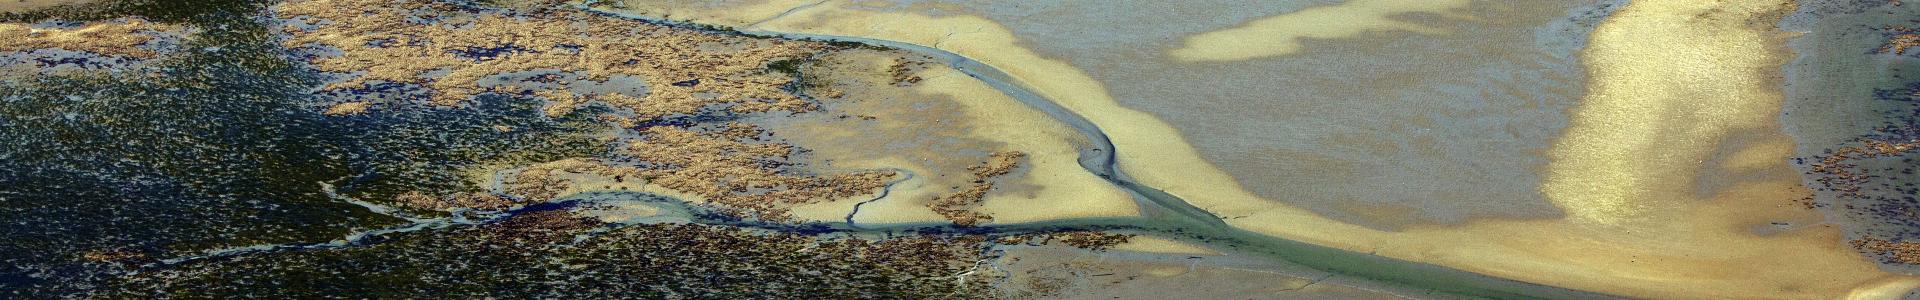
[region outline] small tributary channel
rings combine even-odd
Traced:
[[[1088,171],[1133,194],[1142,209],[1141,217],[1115,218],[1086,218],[1015,224],[992,224],[977,228],[959,228],[946,224],[890,224],[885,226],[841,224],[808,225],[805,230],[885,233],[943,231],[1017,232],[1067,230],[1110,230],[1143,232],[1210,246],[1219,251],[1286,261],[1337,274],[1404,285],[1462,296],[1496,298],[1614,298],[1605,295],[1510,280],[1433,265],[1326,247],[1243,230],[1228,225],[1218,217],[1174,195],[1135,182],[1116,166],[1116,150],[1106,134],[1095,124],[1039,94],[1001,70],[956,53],[916,44],[860,37],[740,29],[732,33],[761,37],[857,43],[890,48],[930,56],[1076,129],[1091,142],[1080,151],[1079,163]],[[603,14],[674,26],[687,26],[695,24],[580,6],[578,8]],[[775,229],[784,225],[752,224],[728,224]]]
[[[850,214],[845,222],[778,223],[728,217],[708,211],[701,205],[652,194],[632,192],[606,191],[581,193],[555,201],[502,212],[454,213],[452,217],[426,218],[406,215],[398,210],[334,195],[330,184],[320,183],[329,195],[374,211],[409,221],[405,225],[353,233],[338,240],[312,244],[261,245],[211,250],[198,255],[162,260],[166,264],[252,253],[294,250],[318,250],[357,246],[379,235],[484,223],[509,218],[520,213],[624,202],[633,202],[661,209],[656,215],[636,218],[631,223],[682,222],[811,234],[843,234],[867,237],[883,237],[930,233],[1013,233],[1085,230],[1149,234],[1200,244],[1225,253],[1283,261],[1335,274],[1414,287],[1456,296],[1495,298],[1612,298],[1608,296],[1509,280],[1433,265],[1320,246],[1239,229],[1176,196],[1135,182],[1116,166],[1117,150],[1097,125],[1041,95],[999,69],[952,52],[909,43],[859,37],[743,30],[723,33],[775,38],[862,43],[930,56],[1076,129],[1091,142],[1080,150],[1079,164],[1086,170],[1131,193],[1143,211],[1138,217],[1084,218],[1013,224],[991,224],[978,227],[960,227],[945,223],[855,224]],[[604,10],[579,7],[588,11],[673,26],[687,26],[691,24]],[[866,202],[885,198],[885,192]]]

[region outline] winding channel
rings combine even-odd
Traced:
[[[1084,169],[1131,193],[1142,209],[1139,217],[1085,218],[1013,224],[991,224],[978,227],[957,227],[947,223],[915,223],[872,225],[855,224],[851,218],[863,204],[884,199],[892,183],[877,196],[857,204],[844,222],[793,224],[764,222],[725,217],[707,211],[699,205],[668,197],[636,192],[605,191],[581,193],[551,202],[502,212],[481,212],[480,219],[468,219],[460,211],[447,218],[422,218],[401,214],[395,209],[334,195],[331,185],[320,183],[328,195],[379,213],[403,219],[409,223],[386,228],[352,233],[338,240],[309,244],[259,245],[210,250],[194,255],[164,260],[161,265],[265,252],[333,249],[366,245],[375,236],[463,225],[474,225],[505,219],[516,214],[614,202],[640,202],[663,210],[656,216],[637,218],[626,223],[683,222],[813,234],[827,233],[881,237],[927,233],[1009,233],[1090,230],[1151,234],[1208,246],[1216,251],[1287,262],[1326,272],[1321,280],[1334,276],[1349,276],[1459,296],[1508,299],[1543,298],[1604,299],[1612,296],[1516,281],[1427,264],[1326,247],[1233,228],[1214,215],[1162,190],[1136,183],[1116,166],[1116,150],[1106,134],[1096,124],[1040,95],[1001,70],[956,53],[910,43],[848,36],[744,30],[714,32],[758,37],[857,43],[890,48],[930,56],[1078,130],[1091,144],[1080,150],[1079,163]],[[576,4],[576,8],[605,15],[673,26],[700,28],[696,24],[591,8]]]
[[[1051,221],[1022,224],[986,225],[985,229],[1001,232],[1074,229],[1138,231],[1162,235],[1245,254],[1289,262],[1336,274],[1407,285],[1423,289],[1469,296],[1495,298],[1562,298],[1593,299],[1614,297],[1600,294],[1510,280],[1433,265],[1326,247],[1252,232],[1232,227],[1213,214],[1190,204],[1177,196],[1135,182],[1116,166],[1116,150],[1107,135],[1095,124],[1039,94],[1001,70],[962,55],[944,50],[910,43],[861,37],[736,29],[730,32],[749,36],[837,42],[851,42],[902,50],[933,57],[1023,103],[1071,126],[1089,139],[1090,147],[1082,149],[1079,162],[1082,167],[1134,195],[1142,210],[1141,218],[1097,218]],[[605,15],[673,26],[697,25],[692,23],[592,8],[576,4],[576,8]],[[928,230],[930,224],[903,225],[883,228],[844,228],[851,231],[896,231],[906,229]]]

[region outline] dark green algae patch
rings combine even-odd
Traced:
[[[798,298],[861,299],[980,298],[986,276],[950,277],[967,271],[980,256],[977,237],[928,236],[880,241],[853,239],[828,240],[802,234],[757,232],[730,227],[687,224],[637,224],[596,232],[605,225],[561,211],[527,212],[497,223],[445,230],[425,231],[383,236],[377,245],[337,250],[286,252],[200,261],[158,272],[137,274],[112,283],[103,295],[112,298],[261,296],[263,290],[278,297],[369,298],[511,298],[775,299]]]
[[[530,95],[484,94],[456,107],[431,105],[417,86],[384,83],[344,92],[314,93],[329,77],[300,63],[306,52],[280,47],[274,23],[261,15],[269,2],[246,1],[113,1],[0,15],[2,22],[80,22],[132,16],[195,28],[175,49],[116,70],[89,70],[0,78],[0,232],[10,240],[0,244],[0,298],[303,298],[586,297],[681,298],[974,298],[986,296],[987,276],[954,276],[974,269],[987,252],[984,235],[927,234],[869,240],[730,226],[657,224],[606,224],[561,210],[520,212],[482,222],[388,232],[336,246],[320,246],[362,233],[421,224],[338,199],[328,193],[383,205],[408,192],[443,195],[489,191],[469,176],[492,169],[570,158],[627,159],[613,154],[615,128],[593,116],[619,112],[594,104],[562,116],[544,116],[543,101]],[[380,107],[357,114],[323,115],[330,104],[370,99]],[[769,68],[797,75],[802,61],[783,61]],[[412,210],[405,216],[446,217],[448,212]],[[275,244],[261,251],[212,252]]]
[[[265,3],[231,1],[181,7],[149,5],[157,2],[113,2],[98,10],[77,7],[51,12],[0,16],[7,21],[94,20],[133,15],[200,28],[179,48],[134,71],[82,72],[49,77],[0,79],[0,228],[13,242],[0,243],[0,298],[102,297],[107,298],[408,298],[477,297],[794,298],[970,298],[986,295],[984,276],[958,276],[979,267],[985,234],[929,233],[874,241],[729,226],[654,224],[603,224],[557,211],[528,211],[489,222],[382,234],[340,247],[289,248],[202,257],[209,250],[261,245],[315,245],[359,232],[403,226],[410,222],[327,196],[323,182],[345,196],[383,204],[408,191],[440,195],[486,191],[466,176],[476,170],[578,157],[619,160],[604,139],[612,129],[592,117],[609,109],[590,106],[553,119],[541,114],[541,101],[525,95],[485,94],[455,108],[427,105],[415,87],[382,84],[331,95],[312,93],[327,77],[298,63],[304,53],[279,47],[272,26],[258,16]],[[379,109],[332,117],[321,113],[329,104],[378,98]],[[1349,262],[1329,248],[1306,256],[1339,264],[1390,264],[1377,261]],[[770,64],[767,70],[799,76],[803,60]],[[707,117],[658,126],[698,126]],[[787,91],[803,92],[807,80],[797,80]]]
[[[406,221],[332,198],[323,193],[321,182],[337,186],[341,194],[364,199],[389,199],[403,191],[450,193],[483,190],[459,174],[477,166],[522,164],[568,157],[595,157],[610,149],[596,138],[607,126],[585,117],[601,110],[587,109],[556,119],[540,114],[541,100],[515,95],[489,95],[466,107],[434,107],[419,101],[396,103],[359,116],[324,116],[319,111],[337,95],[309,94],[324,78],[291,59],[296,54],[279,47],[269,26],[255,17],[263,3],[238,1],[210,1],[181,6],[159,1],[130,1],[1,15],[9,22],[110,19],[125,14],[192,26],[199,31],[183,39],[177,51],[165,52],[148,62],[112,72],[94,70],[0,79],[0,234],[9,240],[0,244],[0,298],[84,297],[115,276],[172,268],[159,261],[214,249],[267,244],[305,244],[332,241],[354,232],[399,225]],[[496,125],[515,128],[503,133]]]

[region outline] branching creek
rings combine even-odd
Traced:
[[[506,219],[520,213],[618,203],[640,203],[661,209],[658,215],[630,220],[628,224],[670,222],[691,223],[809,234],[833,234],[866,237],[884,237],[930,233],[999,234],[1084,230],[1153,235],[1206,246],[1222,253],[1295,264],[1328,273],[1320,278],[1346,276],[1428,291],[1430,297],[1519,299],[1546,298],[1599,299],[1611,296],[1505,279],[1427,264],[1315,245],[1234,228],[1212,214],[1164,191],[1136,183],[1115,166],[1116,150],[1099,126],[1039,95],[999,69],[949,51],[902,42],[857,37],[745,30],[708,30],[716,33],[775,38],[857,43],[927,55],[1075,128],[1091,142],[1080,150],[1079,164],[1086,170],[1131,193],[1141,208],[1140,217],[1086,218],[1012,224],[989,224],[976,227],[961,227],[946,223],[854,224],[853,219],[860,205],[884,199],[895,180],[875,197],[857,204],[844,222],[780,223],[728,217],[715,213],[698,204],[648,193],[615,191],[584,192],[550,202],[499,212],[454,212],[451,217],[430,218],[408,215],[392,208],[335,195],[329,183],[317,183],[330,197],[409,222],[401,225],[352,233],[333,241],[308,244],[259,245],[208,250],[194,255],[163,260],[158,263],[166,265],[198,260],[268,252],[333,249],[368,245],[380,235],[485,223]],[[696,24],[578,6],[581,10],[670,26],[709,28]]]

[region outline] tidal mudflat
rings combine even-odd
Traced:
[[[326,0],[170,2],[136,1],[26,1],[0,11],[0,225],[0,294],[13,297],[635,298],[1406,298],[1703,299],[1902,298],[1920,286],[1920,226],[1913,222],[1920,88],[1912,68],[1920,49],[1920,12],[1899,1],[1580,1],[1384,0],[1146,2],[683,0],[572,1]]]
[[[734,26],[745,31],[838,36],[894,41],[950,51],[994,67],[1101,128],[1116,148],[1116,164],[1136,182],[1165,191],[1242,229],[1365,253],[1435,264],[1528,282],[1632,297],[1831,297],[1893,293],[1913,280],[1861,252],[1897,252],[1897,244],[1860,249],[1848,242],[1857,226],[1829,222],[1846,213],[1800,204],[1834,197],[1799,165],[1863,130],[1809,134],[1828,143],[1814,146],[1784,128],[1878,127],[1856,115],[1800,118],[1783,106],[1856,107],[1872,89],[1854,89],[1849,99],[1788,98],[1785,67],[1799,53],[1787,46],[1824,36],[1784,27],[1782,21],[1870,14],[1901,16],[1899,3],[1616,1],[1512,3],[1428,1],[1285,2],[1250,5],[892,1],[766,1],[715,5],[669,1],[627,1],[612,9],[669,19]],[[1854,42],[1872,47],[1834,47],[1834,51],[1875,60],[1875,68],[1901,65],[1898,24],[1848,27]],[[1860,152],[1896,166],[1904,150],[1897,137]],[[1340,26],[1303,26],[1315,19],[1354,20]],[[1834,71],[1885,80],[1895,72]],[[1863,113],[1871,121],[1901,116],[1883,109]],[[1895,199],[1911,190],[1883,185],[1877,190]]]

